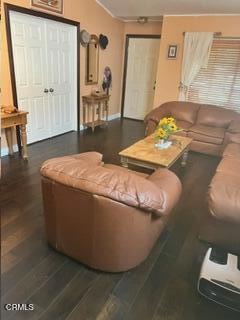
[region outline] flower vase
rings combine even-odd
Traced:
[[[165,149],[169,148],[172,144],[172,141],[170,141],[167,139],[159,139],[159,140],[155,142],[155,148],[158,149]]]

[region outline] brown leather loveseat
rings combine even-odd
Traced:
[[[148,255],[167,222],[171,211],[176,204],[181,193],[181,183],[175,174],[165,169],[159,169],[149,176],[136,173],[115,165],[102,164],[102,155],[96,152],[89,152],[81,154],[52,159],[45,162],[41,169],[44,212],[48,242],[56,249],[85,264],[97,269],[114,272],[124,271],[134,267],[144,260]]]
[[[211,105],[207,105],[189,102],[174,101],[163,104],[157,108],[154,109],[146,116],[144,121],[146,125],[146,135],[153,133],[160,119],[166,116],[173,116],[176,120],[178,126],[184,130],[181,134],[191,137],[193,141],[191,144],[191,150],[212,155],[221,155],[229,141],[235,141],[236,143],[240,143],[240,114],[234,111]]]

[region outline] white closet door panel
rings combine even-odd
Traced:
[[[160,40],[158,39],[147,39],[142,38],[138,39],[129,39],[128,55],[128,59],[126,81],[126,85],[124,105],[124,116],[127,117],[136,119],[143,120],[145,116],[153,107],[154,91],[156,77]]]
[[[74,81],[73,62],[74,64],[73,32],[72,28],[64,24],[55,23],[51,21],[52,22],[47,22],[47,44],[48,50],[47,54],[49,74],[49,88],[51,88],[55,91],[49,94],[51,112],[52,130],[52,134],[55,135],[63,133],[74,129],[73,113],[74,105],[73,92],[74,90],[73,85]]]
[[[11,12],[10,15],[13,49],[14,62],[16,79],[16,83],[19,109],[29,111],[27,130],[27,135],[28,143],[34,142],[50,137],[50,131],[49,124],[48,99],[47,94],[43,92],[47,85],[47,78],[46,65],[47,63],[45,49],[45,37],[44,39],[45,29],[44,22],[42,19],[14,12]]]
[[[28,143],[32,143],[43,139],[49,138],[49,126],[47,125],[49,116],[48,113],[48,104],[47,97],[44,97],[40,96],[29,99],[31,98],[26,97],[19,100],[19,108],[29,112],[28,117],[27,133]]]

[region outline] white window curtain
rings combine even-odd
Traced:
[[[184,102],[187,98],[188,92],[189,87],[197,75],[201,68],[206,67],[208,62],[209,57],[213,40],[214,32],[186,32],[185,34],[183,56],[182,69],[181,76],[181,80],[179,88],[179,100]]]

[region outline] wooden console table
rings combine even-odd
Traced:
[[[108,111],[109,105],[108,107],[109,97],[111,96],[107,95],[98,96],[92,95],[87,95],[82,97],[83,105],[83,126],[86,127],[91,127],[93,133],[96,126],[105,125],[107,125],[108,119]],[[95,116],[97,113],[97,118],[95,121]],[[104,116],[105,120],[103,118]]]
[[[5,129],[5,133],[8,147],[9,151],[9,155],[12,155],[14,151],[13,150],[13,127],[19,126],[20,128],[21,137],[22,145],[22,156],[25,160],[28,157],[27,152],[27,139],[26,132],[27,116],[28,112],[22,111],[17,111],[19,112],[9,114],[5,113],[1,113],[1,129]]]

